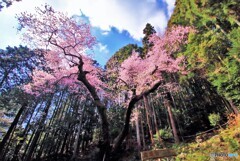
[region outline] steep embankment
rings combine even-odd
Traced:
[[[178,148],[178,151],[179,155],[177,156],[177,160],[190,161],[207,161],[212,160],[225,161],[227,160],[236,161],[240,160],[240,115],[238,115],[238,117],[230,119],[228,127],[225,129],[220,129],[218,134],[205,141],[201,142],[200,138],[196,144],[196,142],[188,144],[183,145]]]

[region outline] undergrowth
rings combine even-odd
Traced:
[[[201,142],[197,142],[186,144],[181,144],[177,147],[176,147],[178,155],[177,154],[176,160],[179,161],[233,161],[240,161],[240,113],[238,116],[231,114],[229,117],[228,125],[226,129],[219,129],[218,134],[205,141]]]

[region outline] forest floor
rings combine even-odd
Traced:
[[[176,149],[178,153],[177,157],[176,158],[177,161],[240,161],[240,115],[234,119],[230,121],[229,125],[224,129],[220,128],[217,132],[218,133],[207,140],[204,141],[198,140],[198,142],[194,142],[186,144],[180,144]]]
[[[178,145],[171,143],[166,143],[167,147],[173,149],[177,152],[176,161],[240,161],[240,114],[234,119],[230,120],[226,128],[220,128],[207,136],[205,139],[204,136],[196,138],[196,140],[191,142],[186,143],[182,143]],[[140,152],[135,150],[128,150],[121,154],[120,161],[139,161],[141,160],[140,156]],[[95,145],[91,145],[93,146],[88,147],[85,155],[80,156],[75,160],[84,161],[93,161],[98,151]]]
[[[220,128],[211,133],[208,133],[207,138],[206,135],[196,138],[196,140],[191,142],[186,143],[182,143],[178,145],[172,144],[173,143],[167,144],[168,149],[169,148],[175,149],[178,155],[177,156],[175,160],[178,161],[240,161],[240,115],[238,115],[238,116],[231,120],[229,120],[229,122],[226,128]],[[123,161],[140,161],[140,154],[137,153],[139,152],[133,152],[130,154],[126,153],[126,155],[120,160]]]

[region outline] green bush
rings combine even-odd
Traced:
[[[220,114],[219,113],[215,114],[217,113],[213,113],[209,115],[208,118],[210,122],[210,125],[214,127],[219,124],[220,118]]]
[[[165,129],[160,129],[158,133],[154,135],[154,138],[158,139],[158,134],[159,134],[161,138],[166,139],[173,137],[172,136],[172,132],[171,128],[167,127],[163,128]]]
[[[95,128],[93,132],[93,142],[98,142],[99,141],[100,131],[101,131],[100,128]]]
[[[230,151],[231,149],[233,153],[234,152],[237,151],[240,147],[239,148],[239,144],[236,140],[232,138],[228,138],[228,140],[230,147]]]

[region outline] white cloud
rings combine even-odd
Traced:
[[[106,36],[107,35],[109,34],[109,31],[103,31],[101,34]]]
[[[168,12],[169,17],[172,13],[174,9],[175,5],[175,0],[162,0],[167,3],[168,7],[167,6]]]
[[[68,6],[65,6],[65,9],[70,10],[75,10],[81,8],[82,12],[90,18],[90,21],[93,26],[98,27],[104,30],[110,30],[110,27],[116,27],[120,31],[127,30],[134,39],[140,40],[143,35],[142,31],[147,23],[150,23],[155,26],[156,29],[163,31],[167,24],[167,19],[163,11],[159,10],[157,7],[156,0],[140,0],[142,1],[136,0],[79,0],[78,3],[80,5],[73,5],[73,3],[68,3]]]
[[[0,29],[0,48],[3,49],[9,45],[10,46],[17,46],[20,44],[25,45],[21,43],[20,35],[17,35],[17,29],[18,23],[16,18],[16,14],[20,14],[22,12],[26,11],[30,12],[34,12],[35,8],[36,7],[45,4],[45,0],[39,0],[35,1],[29,0],[22,0],[24,1],[17,2],[13,2],[13,3],[10,7],[6,8],[3,8],[1,12],[0,13],[0,18],[1,22]]]
[[[105,54],[109,53],[109,50],[107,49],[107,45],[103,45],[102,43],[98,43],[97,48],[99,51],[99,52],[103,53],[107,53]]]
[[[20,41],[16,36],[16,29],[17,23],[15,16],[15,14],[19,13],[24,11],[33,12],[35,7],[43,5],[46,3],[52,5],[55,10],[59,10],[64,12],[68,12],[68,15],[76,14],[80,15],[82,11],[85,15],[89,17],[91,23],[94,27],[98,27],[105,31],[109,31],[111,27],[117,28],[120,32],[124,30],[128,31],[133,38],[140,40],[143,36],[142,31],[147,23],[151,23],[157,31],[163,31],[167,24],[167,20],[166,16],[163,11],[159,10],[157,7],[157,0],[70,0],[35,0],[37,1],[29,0],[23,0],[20,2],[16,2],[8,8],[4,8],[0,13],[1,26],[0,27],[0,48],[6,47],[8,45],[17,44],[15,43]],[[164,0],[168,5],[168,9],[170,13],[173,8],[175,0]],[[102,33],[107,35],[107,32]]]
[[[93,59],[98,60],[98,62],[102,65],[104,65],[109,59],[111,55],[110,56],[110,52],[107,45],[106,44],[98,43],[98,44],[94,46],[92,56]]]

